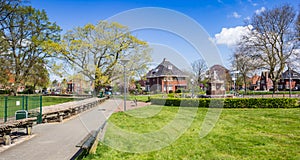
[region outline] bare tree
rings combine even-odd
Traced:
[[[300,39],[300,14],[299,12],[297,17],[296,24],[296,30],[298,38],[299,41]],[[299,7],[300,9],[300,4]]]
[[[245,93],[247,90],[247,81],[249,76],[253,76],[253,74],[255,71],[256,70],[264,65],[261,61],[261,60],[256,57],[251,55],[251,51],[249,54],[248,52],[252,50],[248,48],[244,48],[248,46],[243,45],[243,43],[239,43],[237,47],[233,56],[232,63],[232,67],[236,69],[239,73],[242,79],[243,83],[245,87]]]
[[[266,66],[265,66],[269,71],[270,79],[272,80],[274,88],[274,93],[278,87],[277,85],[284,68],[285,68],[287,60],[289,59],[291,55],[295,54],[295,50],[299,45],[299,41],[296,37],[294,30],[295,11],[290,5],[284,5],[270,10],[268,9],[263,12],[259,14],[255,14],[250,21],[250,26],[251,31],[248,35],[244,36],[242,40],[247,47],[245,48],[253,49],[252,56],[259,58]]]
[[[197,60],[193,62],[192,61],[192,65],[191,63],[194,74],[197,85],[201,84],[202,80],[205,78],[205,74],[208,69],[206,62],[202,59],[199,59]]]

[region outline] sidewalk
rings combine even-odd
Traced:
[[[46,160],[52,160],[69,159],[80,149],[75,147],[89,132],[93,130],[97,130],[121,104],[122,100],[115,100],[111,99],[106,101],[98,106],[90,110],[69,119],[61,123],[54,123],[40,124],[33,127],[33,136],[32,138],[14,146],[13,146],[2,152],[0,152],[0,160],[15,160],[19,159],[26,160],[37,160],[41,159]]]

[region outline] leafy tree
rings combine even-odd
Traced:
[[[7,52],[8,48],[8,44],[5,40],[3,34],[4,36],[4,34],[3,30],[6,29],[1,26],[0,27],[0,65],[1,63],[0,72],[0,83],[4,89],[6,85],[7,87],[9,80],[9,70],[8,68],[9,64],[1,55],[5,54],[2,52]],[[14,11],[19,4],[20,4],[20,0],[0,0],[0,23],[2,23],[6,20],[9,15],[14,13]]]
[[[48,86],[50,80],[49,78],[49,74],[47,69],[44,65],[43,67],[43,63],[36,63],[29,72],[27,81],[27,85],[30,85],[34,88],[32,89],[36,89],[36,87],[45,88]]]
[[[4,20],[0,22],[0,26],[2,29],[2,37],[3,43],[7,44],[7,50],[0,53],[0,58],[7,66],[13,80],[14,85],[9,86],[13,89],[14,93],[16,93],[17,88],[29,82],[31,78],[32,74],[31,70],[36,66],[44,66],[47,62],[46,58],[53,56],[46,52],[48,43],[50,44],[59,40],[60,36],[59,34],[60,28],[54,23],[49,22],[48,18],[45,11],[36,10],[30,6],[19,6],[15,8],[9,7],[7,8],[8,12],[13,10],[13,14],[8,14]],[[39,70],[43,72],[46,70]]]
[[[2,23],[7,20],[8,16],[14,14],[15,11],[18,5],[19,6],[21,4],[21,0],[0,0],[0,23]],[[6,52],[8,48],[8,44],[5,40],[3,34],[4,36],[4,32],[3,32],[5,28],[2,26],[0,26],[0,53],[5,52]]]
[[[66,79],[64,78],[61,83],[62,91],[62,93],[66,93],[68,85],[67,83],[68,83]]]
[[[123,67],[118,64],[119,60],[123,58],[132,58],[132,61],[125,66],[130,69],[134,69],[136,65],[141,68],[145,68],[147,64],[139,64],[140,61],[144,62],[147,60],[148,46],[146,42],[142,41],[131,35],[127,27],[121,25],[115,22],[111,23],[105,21],[101,21],[95,25],[89,24],[82,27],[77,27],[67,32],[64,36],[62,45],[58,46],[55,46],[57,51],[63,53],[62,58],[71,65],[72,68],[82,74],[95,84],[94,87],[95,93],[98,93],[101,88],[112,83],[110,82],[121,75],[120,72]]]
[[[293,32],[295,13],[294,9],[288,5],[283,5],[273,9],[269,9],[259,14],[255,14],[250,21],[249,25],[251,30],[249,34],[243,37],[242,41],[247,48],[253,51],[251,56],[259,58],[269,71],[271,81],[272,80],[274,88],[274,93],[277,89],[277,85],[284,68],[285,68],[287,62],[290,57],[299,46],[299,40],[297,40],[295,32]]]

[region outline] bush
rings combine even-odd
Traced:
[[[178,89],[174,92],[177,93],[182,93],[181,89]]]
[[[9,94],[11,92],[8,90],[0,90],[0,94]]]
[[[299,107],[299,103],[297,98],[229,98],[225,99],[217,98],[199,98],[195,99],[181,98],[156,98],[152,97],[151,100],[151,104],[157,105],[174,106],[196,107],[213,107],[217,108],[221,107],[226,108],[294,108]]]
[[[239,94],[250,95],[270,95],[275,94],[273,95],[279,94],[283,94],[288,95],[289,93],[289,91],[281,91],[273,93],[273,91],[255,91],[247,90],[246,94],[245,91],[239,91]],[[291,94],[300,94],[300,91],[292,91]]]

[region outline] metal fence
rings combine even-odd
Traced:
[[[27,114],[32,117],[35,116],[37,117],[37,122],[40,122],[41,120],[42,108],[42,96],[0,96],[0,123],[3,122],[7,122],[13,120],[17,119],[16,118],[15,113],[16,115],[16,111],[25,110],[29,113]]]

